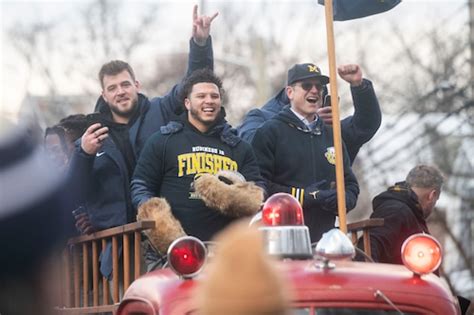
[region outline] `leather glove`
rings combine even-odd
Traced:
[[[304,192],[304,196],[303,205],[310,206],[308,207],[319,206],[323,206],[323,201],[327,198],[329,197],[329,191],[331,190],[324,189],[327,187],[327,183],[326,179],[321,181],[317,182],[310,185],[305,188]]]
[[[326,200],[324,206],[323,204],[323,209],[328,211],[332,211],[337,213],[338,204],[337,201],[337,195],[335,192],[334,195],[329,196]],[[357,201],[357,195],[349,191],[346,191],[345,193],[346,209],[349,210],[355,208]]]

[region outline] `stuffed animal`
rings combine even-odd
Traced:
[[[154,197],[141,204],[138,209],[137,220],[155,220],[155,228],[144,232],[145,233],[153,246],[161,255],[166,255],[169,246],[173,241],[182,236],[186,235],[179,221],[175,218],[171,212],[171,208],[168,202],[163,198]]]
[[[252,182],[246,182],[244,178],[240,173],[232,171],[221,170],[216,175],[208,174],[203,174],[197,177],[194,182],[194,186],[195,190],[200,196],[206,205],[211,208],[219,211],[225,215],[233,217],[241,217],[254,215],[260,210],[264,197],[263,190]]]

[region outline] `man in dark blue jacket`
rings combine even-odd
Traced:
[[[335,186],[335,156],[332,129],[328,127],[316,113],[322,102],[325,85],[329,82],[329,78],[321,73],[320,69],[315,64],[308,63],[294,65],[288,72],[288,85],[285,90],[291,105],[287,106],[256,131],[252,143],[259,165],[261,173],[266,181],[269,195],[280,192],[291,193],[303,206],[305,224],[309,227],[312,242],[318,241],[323,233],[334,227],[337,213],[337,196]],[[344,146],[344,172],[346,192],[346,204],[348,211],[355,207],[359,191],[358,183],[351,169],[348,155]],[[354,65],[343,69],[343,76],[355,86],[359,86],[363,83],[358,67]]]
[[[354,107],[354,115],[346,118],[341,121],[341,128],[342,138],[345,144],[352,164],[361,146],[372,138],[380,126],[381,122],[381,114],[380,107],[371,82],[366,79],[362,79],[362,73],[360,69],[357,65],[343,65],[338,68],[338,72],[341,78],[350,84]],[[289,100],[286,94],[286,88],[283,88],[277,95],[272,98],[260,109],[254,109],[248,112],[242,123],[238,128],[239,134],[242,138],[250,143],[255,135],[256,130],[260,127],[268,120],[281,111],[285,106],[289,104]],[[332,124],[331,107],[323,103],[324,107],[320,106],[317,111],[318,114],[328,126]],[[357,71],[354,75],[361,78],[361,84],[356,86],[347,80],[346,69],[357,67]]]
[[[77,149],[74,154],[71,167],[72,178],[80,179],[82,197],[78,202],[87,211],[76,216],[76,224],[81,231],[85,233],[121,225],[135,221],[136,212],[132,206],[129,185],[137,159],[146,140],[163,125],[164,125],[175,115],[175,111],[181,107],[178,97],[181,85],[175,85],[167,95],[150,100],[139,92],[140,86],[131,67],[126,62],[115,60],[104,65],[98,73],[102,88],[102,94],[97,102],[96,107],[101,115],[92,118],[91,124],[77,144]],[[197,69],[204,68],[213,68],[213,56],[211,39],[209,35],[211,22],[217,16],[216,12],[212,17],[198,16],[195,5],[193,17],[193,31],[190,47],[188,66],[188,74]],[[110,253],[107,249],[102,258],[101,271],[106,277],[111,274]]]

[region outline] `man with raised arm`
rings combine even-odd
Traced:
[[[329,81],[328,77],[322,74],[320,68],[311,63],[295,64],[289,69],[287,85],[285,92],[291,105],[285,107],[276,115],[266,122],[256,131],[252,143],[259,165],[262,176],[266,181],[269,195],[281,192],[292,194],[302,205],[305,223],[309,228],[312,243],[318,241],[322,234],[335,226],[335,220],[338,213],[337,198],[335,184],[335,154],[332,131],[317,114],[317,109],[321,107],[324,91]],[[359,191],[358,183],[351,169],[349,158],[345,146],[343,152],[346,207],[349,211],[355,207]],[[346,76],[357,77],[360,70],[356,67],[350,67],[344,71]]]
[[[362,145],[367,142],[373,137],[380,126],[381,122],[381,113],[379,104],[371,81],[365,79],[359,66],[355,64],[348,64],[338,67],[338,75],[345,81],[350,84],[351,91],[354,107],[354,114],[341,120],[341,128],[342,138],[345,144],[352,164]],[[238,128],[239,134],[242,138],[250,143],[254,136],[257,129],[261,127],[264,123],[282,110],[282,109],[290,103],[284,87],[277,95],[272,98],[264,105],[260,108],[249,111],[245,117],[242,123]],[[332,114],[329,102],[324,103],[324,99],[328,91],[325,89],[321,104],[317,109],[318,116],[328,125],[332,125]]]
[[[77,188],[83,193],[77,204],[85,211],[76,214],[76,225],[84,234],[136,221],[136,211],[132,206],[129,186],[136,162],[146,140],[176,115],[175,111],[181,107],[178,98],[181,87],[177,83],[166,96],[150,99],[140,92],[140,85],[131,66],[124,61],[114,60],[103,65],[98,74],[102,91],[95,107],[100,114],[91,120],[91,124],[78,143],[72,160],[71,171],[74,178],[80,179]],[[198,15],[197,6],[194,6],[192,35],[190,46],[187,75],[200,68],[213,68],[213,54],[210,33],[210,26],[217,13],[210,17]],[[106,277],[112,272],[110,262],[101,264],[101,271]],[[102,261],[110,259],[108,249]]]

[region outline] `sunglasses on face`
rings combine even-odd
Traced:
[[[307,81],[304,81],[299,84],[299,85],[302,89],[306,91],[310,91],[313,87],[317,87],[315,88],[320,92],[323,90],[324,86],[324,85],[318,82],[318,83],[311,82]]]

